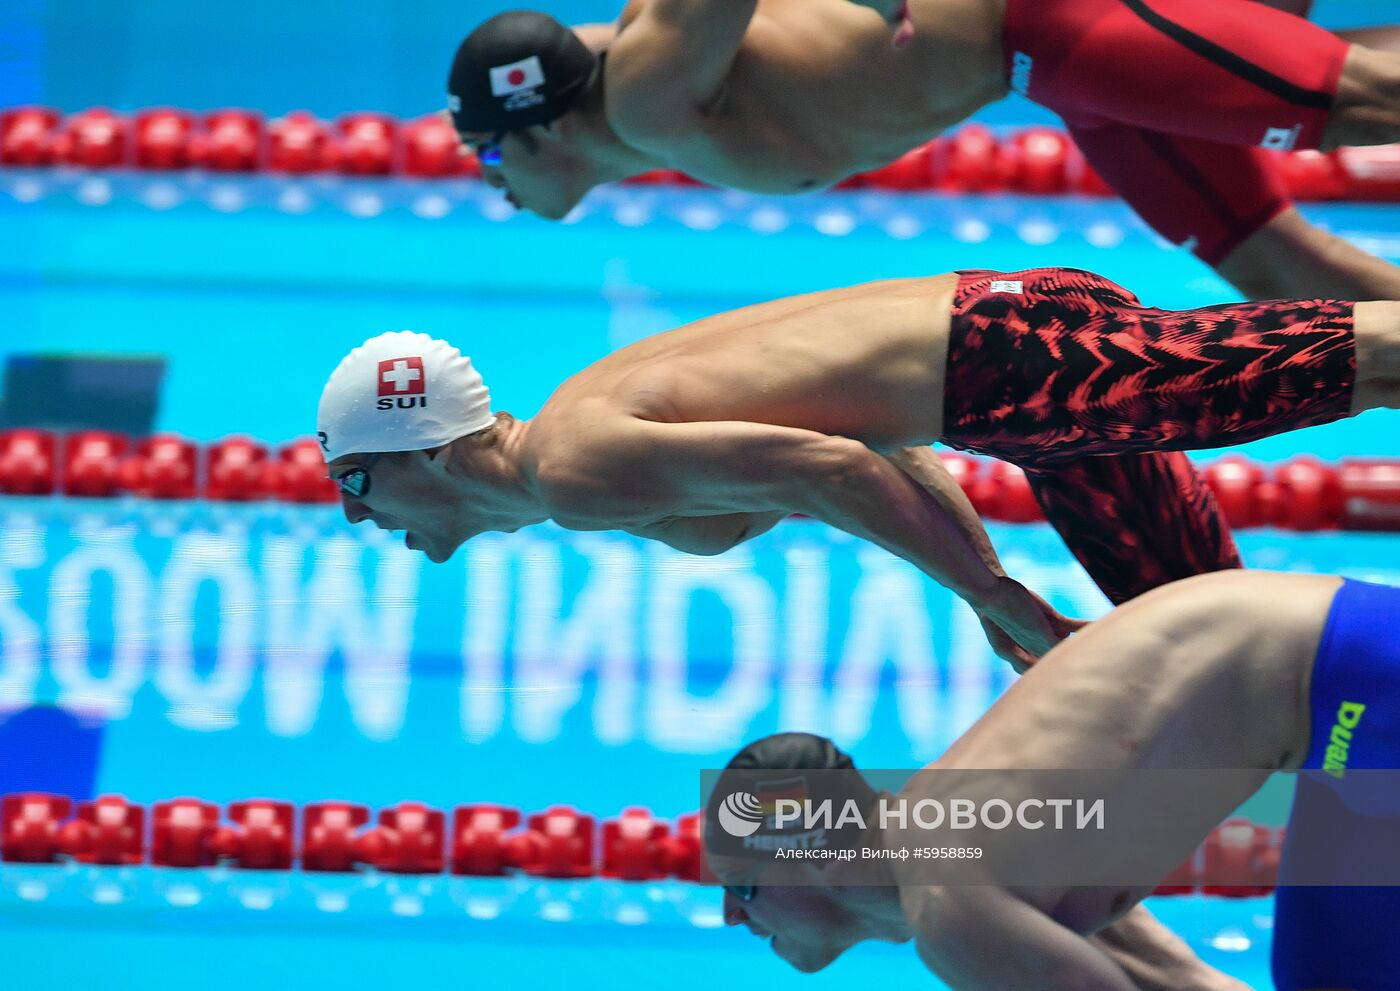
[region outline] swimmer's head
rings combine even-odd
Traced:
[[[802,861],[810,867],[787,863],[782,876],[786,884],[764,884],[764,865],[774,863],[772,856],[754,853],[778,848],[851,848],[866,842],[865,830],[849,827],[840,829],[808,828],[802,823],[778,827],[774,814],[777,798],[808,799],[815,804],[830,800],[837,811],[851,801],[867,819],[879,796],[855,769],[852,759],[828,739],[805,733],[780,733],[749,744],[731,759],[718,779],[706,805],[704,834],[708,863],[724,887],[724,919],[728,926],[746,925],[756,936],[770,939],[774,952],[801,972],[820,971],[856,943],[868,938],[889,939],[897,937],[870,921],[869,905],[890,897],[889,892],[829,883],[840,862],[832,860]],[[756,829],[739,837],[743,820],[759,823]]]
[[[598,105],[603,59],[570,28],[541,12],[518,10],[493,16],[470,34],[458,48],[448,79],[448,109],[460,137],[478,154],[486,181],[505,190],[513,204],[551,219],[562,218],[600,178],[593,175],[589,155],[555,123],[589,100]]]
[[[346,517],[353,523],[370,520],[383,529],[406,531],[406,543],[436,561],[446,560],[464,540],[487,529],[515,529],[518,515],[505,512],[505,497],[495,491],[494,463],[489,455],[505,431],[516,424],[508,414],[492,414],[488,391],[470,359],[447,342],[403,330],[379,335],[351,351],[335,368],[322,392],[317,415],[317,432],[331,476],[340,484]]]

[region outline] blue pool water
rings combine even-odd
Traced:
[[[811,523],[791,522],[720,559],[686,558],[622,535],[572,534],[549,527],[477,541],[438,567],[378,534],[349,528],[332,509],[0,498],[0,792],[62,779],[74,794],[118,792],[145,804],[185,793],[221,803],[251,796],[433,804],[498,801],[532,811],[563,802],[605,818],[638,803],[668,818],[696,808],[701,768],[716,766],[744,741],[782,727],[829,733],[867,766],[914,766],[934,758],[1008,683],[964,607],[901,562]],[[310,432],[319,385],[346,349],[381,330],[408,328],[450,338],[475,358],[499,406],[528,417],[561,379],[614,348],[673,325],[745,303],[848,283],[973,267],[1084,266],[1121,281],[1151,304],[1183,307],[1230,299],[1227,287],[1187,255],[1160,244],[1116,201],[845,194],[782,201],[723,193],[642,188],[602,191],[563,227],[515,215],[477,184],[0,171],[0,360],[32,352],[163,354],[169,361],[157,426],[207,440],[240,431],[274,442]],[[333,985],[487,983],[524,987],[711,989],[739,979],[769,987],[934,986],[907,948],[864,945],[822,976],[798,978],[747,934],[718,930],[717,895],[693,886],[288,875],[5,867],[0,870],[0,958],[16,987],[245,988],[251,981]],[[125,3],[19,0],[0,11],[0,103],[252,105],[268,111],[433,110],[445,25],[474,23],[485,11],[469,4],[368,5],[352,22],[318,5]],[[1257,987],[1267,987],[1268,901],[1158,898],[1152,907],[1207,959]],[[1249,564],[1400,582],[1400,536],[1242,534]],[[999,525],[991,533],[1010,570],[1070,613],[1099,615],[1104,602],[1048,529]],[[1399,455],[1400,414],[1378,414],[1248,446],[1253,457]],[[1334,205],[1309,209],[1317,220],[1388,258],[1400,260],[1400,207]],[[61,763],[26,759],[18,715],[37,706],[73,715],[76,756]],[[1336,24],[1371,20],[1375,4],[1319,3]],[[574,0],[557,8],[574,21],[606,16],[603,4]],[[996,125],[1043,119],[1021,103],[988,114]]]
[[[185,793],[221,803],[253,796],[437,805],[490,800],[533,810],[563,802],[604,817],[639,803],[668,818],[697,807],[700,768],[717,766],[742,742],[782,727],[831,733],[867,766],[916,766],[936,756],[1008,683],[968,611],[903,563],[815,524],[792,522],[720,559],[687,558],[622,535],[573,534],[547,527],[476,541],[436,568],[380,533],[348,528],[334,508],[238,507],[8,498],[0,507],[0,707],[56,706],[102,731],[87,787],[147,803]],[[0,222],[21,236],[0,243],[0,305],[23,333],[3,337],[3,354],[65,350],[167,354],[170,363],[158,425],[209,440],[235,430],[278,441],[308,431],[321,378],[347,347],[383,329],[409,327],[455,339],[475,356],[500,404],[528,416],[561,378],[617,345],[725,307],[834,284],[968,266],[1068,263],[1102,270],[1166,306],[1227,299],[1225,288],[1189,258],[1159,245],[1115,202],[847,195],[796,201],[650,189],[606,191],[563,228],[512,216],[476,184],[90,176],[9,171],[0,175]],[[717,896],[688,886],[367,877],[311,882],[302,877],[7,867],[0,876],[0,949],[22,975],[47,983],[118,975],[119,986],[184,987],[193,967],[203,988],[236,987],[273,965],[287,979],[507,980],[526,988],[572,980],[600,988],[647,984],[661,971],[676,988],[709,987],[740,972],[775,986],[817,988],[855,979],[928,982],[907,947],[864,946],[820,978],[798,978],[748,935],[718,930]],[[1267,986],[1268,902],[1188,898],[1153,905],[1208,959],[1260,987]],[[1255,533],[1241,537],[1250,564],[1400,581],[1400,537]],[[1046,527],[993,527],[1008,568],[1073,614],[1097,616],[1104,603]],[[1255,456],[1395,454],[1393,415],[1375,415],[1250,448]],[[1319,216],[1391,256],[1392,208],[1337,206]],[[0,789],[33,786],[21,761]]]
[[[0,354],[77,351],[167,355],[170,364],[158,426],[207,439],[241,431],[275,442],[311,432],[319,386],[348,347],[387,329],[412,329],[447,338],[473,356],[499,407],[530,416],[560,381],[610,349],[680,323],[760,300],[873,280],[980,267],[1010,269],[1056,264],[1086,268],[1119,280],[1152,306],[1187,307],[1232,300],[1230,287],[1184,252],[1166,247],[1121,203],[1107,200],[838,194],[786,199],[700,191],[628,188],[600,191],[563,227],[515,213],[490,189],[468,182],[360,182],[335,178],[290,182],[220,177],[98,176],[7,169],[0,173],[0,223],[12,235],[0,240],[0,305],[13,332],[0,335]],[[1306,450],[1325,458],[1395,452],[1400,413],[1374,412],[1363,419],[1255,444],[1246,452],[1269,461]],[[1317,221],[1388,259],[1400,256],[1400,205],[1336,204],[1308,208]]]

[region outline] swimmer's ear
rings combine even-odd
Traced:
[[[421,456],[429,469],[440,471],[445,470],[448,463],[447,453],[451,450],[451,443],[423,449],[413,452],[414,456]]]

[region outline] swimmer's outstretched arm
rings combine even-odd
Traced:
[[[681,130],[689,132],[697,115],[715,109],[722,99],[727,78],[757,6],[757,0],[650,0],[633,19],[624,21],[608,51],[609,116],[624,138],[649,136]]]
[[[668,423],[622,418],[597,425],[548,458],[549,468],[540,472],[540,490],[559,524],[581,528],[608,526],[635,531],[679,518],[737,514],[802,513],[874,543],[907,560],[966,600],[975,611],[1008,634],[1021,652],[1007,659],[1020,664],[1051,649],[1072,627],[1059,627],[1036,596],[989,565],[962,521],[909,474],[858,441],[799,429],[740,421]]]
[[[920,485],[953,517],[988,569],[999,575],[1006,574],[979,514],[973,506],[962,487],[950,473],[943,460],[931,447],[896,449],[884,455],[888,460]]]
[[[973,506],[962,487],[951,474],[940,456],[929,447],[898,449],[885,455],[893,464],[919,484],[949,514],[988,569],[1001,577],[1006,574],[979,514]],[[984,630],[997,655],[1009,661],[1020,671],[1024,671],[1035,659],[1018,650],[1013,638],[986,614],[978,613]],[[1083,621],[1068,619],[1033,593],[1028,593],[1034,597],[1058,634],[1062,636],[1085,625]]]
[[[1090,941],[1117,963],[1141,991],[1251,991],[1249,986],[1205,964],[1185,942],[1155,919],[1147,909],[1139,904],[1113,924],[1091,937]]]

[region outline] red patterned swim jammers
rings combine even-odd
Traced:
[[[953,304],[946,378],[944,444],[997,457],[1023,466],[1050,522],[1110,599],[1119,603],[1169,581],[1240,564],[1227,524],[1208,488],[1181,451],[1236,444],[1348,416],[1355,373],[1352,302],[1324,300],[1250,302],[1176,311],[1145,307],[1127,290],[1095,274],[1073,269],[1038,269],[1019,272],[963,271]]]

